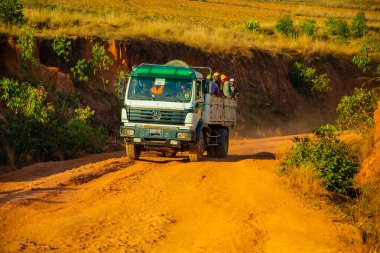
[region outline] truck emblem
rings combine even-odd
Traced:
[[[162,115],[161,115],[160,111],[156,110],[155,109],[152,113],[152,119],[155,120],[160,120]]]

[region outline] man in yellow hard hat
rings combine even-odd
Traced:
[[[222,90],[221,88],[222,94],[226,97],[231,98],[231,88],[230,83],[227,76],[224,74],[221,75],[222,85]]]
[[[220,95],[220,91],[218,85],[215,81],[211,79],[211,75],[208,75],[207,78],[207,80],[209,80],[211,85],[210,90],[210,94],[213,95]],[[217,72],[216,74],[218,74]],[[214,75],[215,77],[215,74]]]
[[[220,78],[220,74],[217,72],[216,71],[213,75],[213,80],[216,84],[217,83],[218,86],[221,91],[221,85],[222,83]]]

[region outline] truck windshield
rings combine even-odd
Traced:
[[[128,99],[133,100],[153,100],[157,101],[180,102],[190,102],[192,95],[192,80],[171,79],[159,78],[132,77],[131,77],[128,89]]]

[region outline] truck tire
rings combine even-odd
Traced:
[[[189,158],[191,162],[198,162],[203,158],[204,148],[204,138],[202,130],[200,133],[199,140],[199,141],[196,147],[194,147],[190,148],[189,153]]]
[[[227,129],[221,129],[220,128],[219,133],[221,136],[220,144],[219,145],[215,147],[216,155],[219,158],[226,158],[228,154],[229,138],[229,134]]]
[[[137,160],[139,157],[141,153],[141,149],[139,148],[135,145],[128,143],[126,143],[126,156],[131,159],[133,160]]]
[[[216,148],[215,146],[211,146],[207,148],[207,156],[210,157],[216,157]]]
[[[178,152],[172,151],[168,151],[170,152],[165,152],[165,156],[169,158],[175,158],[176,157],[176,153]]]

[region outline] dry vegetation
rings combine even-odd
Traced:
[[[113,0],[112,4],[104,0],[76,0],[72,1],[56,0],[24,0],[26,18],[31,26],[35,27],[38,35],[51,37],[60,34],[79,36],[97,36],[109,39],[143,36],[181,42],[207,50],[221,52],[238,47],[242,49],[256,47],[276,52],[280,51],[295,50],[302,53],[320,52],[325,54],[334,53],[352,54],[356,53],[359,42],[355,40],[351,40],[343,47],[335,42],[325,38],[324,22],[326,18],[331,17],[350,20],[361,10],[365,11],[369,27],[376,32],[380,29],[380,4],[376,1],[367,1],[363,2],[358,0],[331,1],[323,0],[316,1],[280,0],[275,1],[221,0],[173,0],[169,1],[159,0]],[[303,36],[293,39],[286,38],[275,33],[274,26],[278,19],[289,14],[294,20],[296,26],[307,17],[316,20],[318,26],[317,37],[313,39]],[[244,29],[244,23],[252,19],[258,20],[264,32],[260,33],[251,32]],[[0,33],[10,33],[17,34],[17,29],[10,30],[0,24]]]

